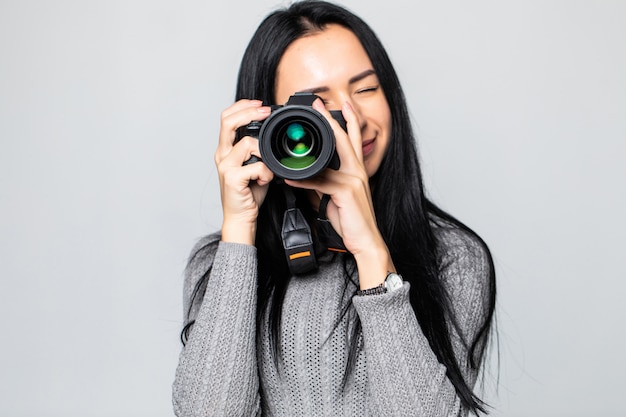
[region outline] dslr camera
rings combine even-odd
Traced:
[[[284,106],[272,105],[270,116],[262,122],[254,121],[237,129],[235,143],[245,136],[250,136],[259,140],[259,144],[261,159],[276,176],[284,179],[299,180],[310,178],[318,174],[326,168],[339,169],[340,163],[335,146],[335,137],[331,126],[321,113],[312,108],[312,103],[319,97],[311,93],[294,93]],[[330,111],[333,118],[338,121],[342,128],[346,131],[346,122],[340,111]],[[259,161],[254,156],[244,164]]]

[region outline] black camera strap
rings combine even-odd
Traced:
[[[285,197],[287,208],[284,214],[281,235],[282,240],[287,260],[291,273],[295,275],[301,275],[316,270],[318,266],[315,249],[310,226],[296,204],[296,198],[292,188],[283,183],[282,186]],[[324,194],[321,199],[316,222],[318,243],[326,250],[343,253],[348,252],[342,239],[332,226],[326,215],[327,206],[330,200],[330,195]]]
[[[317,269],[317,262],[315,256],[313,241],[310,227],[300,210],[296,205],[296,199],[292,189],[284,183],[283,188],[287,204],[287,208],[284,214],[281,235],[286,256],[289,267],[292,274],[297,275],[304,274]]]
[[[341,238],[332,226],[329,219],[327,218],[326,213],[327,207],[330,200],[330,195],[324,194],[321,199],[317,219],[317,226],[318,238],[321,244],[325,246],[329,251],[338,252],[348,252]]]

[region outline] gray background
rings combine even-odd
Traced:
[[[182,268],[195,239],[219,227],[221,214],[213,160],[220,111],[232,102],[238,61],[255,26],[279,1],[200,2],[196,1],[0,1],[0,416],[171,416],[170,387],[180,347]],[[498,273],[499,385],[497,357],[494,353],[484,386],[495,416],[623,416],[624,332],[624,278],[626,103],[626,2],[616,1],[412,2],[344,1],[371,24],[386,45],[404,85],[419,138],[424,171],[431,198],[479,232],[492,247]]]

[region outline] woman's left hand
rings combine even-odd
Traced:
[[[346,133],[325,108],[321,100],[317,99],[313,104],[313,108],[323,114],[332,126],[336,140],[336,148],[340,161],[340,170],[327,169],[313,178],[298,181],[284,180],[289,186],[314,190],[319,198],[324,194],[328,194],[331,198],[327,208],[327,216],[335,230],[342,238],[345,246],[355,258],[359,272],[361,289],[374,287],[384,281],[387,271],[395,271],[386,245],[377,225],[371,195],[368,177],[363,160],[361,128],[358,117],[348,101],[343,105],[342,112],[347,124]]]

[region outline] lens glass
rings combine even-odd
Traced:
[[[319,155],[319,148],[315,145],[319,142],[317,130],[309,123],[305,120],[289,120],[279,129],[276,144],[278,145],[277,150],[280,156],[280,163],[286,167],[292,169],[304,169],[308,167],[316,161]]]

